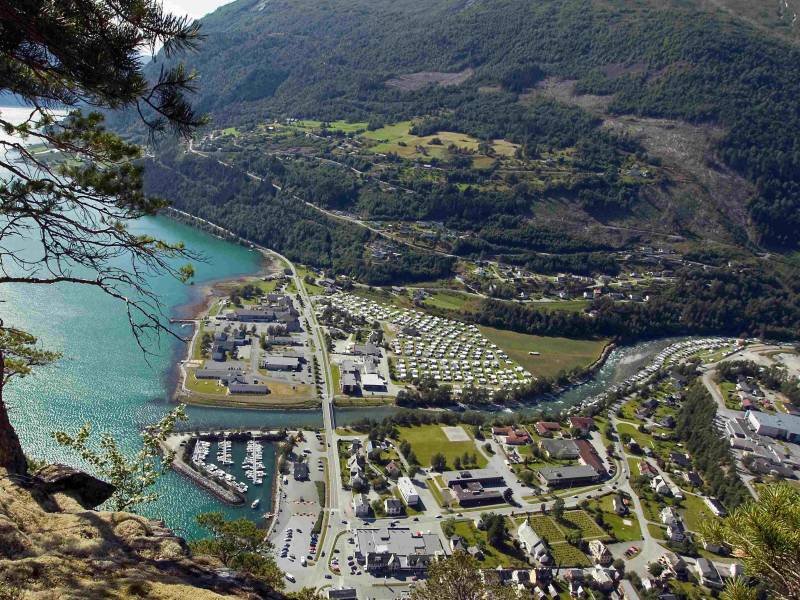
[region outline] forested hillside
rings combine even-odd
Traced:
[[[218,124],[254,124],[270,117],[285,116],[364,120],[376,125],[419,116],[429,117],[430,127],[463,131],[485,140],[505,138],[522,145],[525,153],[534,154],[543,143],[559,145],[596,141],[617,144],[598,132],[587,114],[518,101],[545,76],[577,81],[577,92],[611,96],[608,114],[634,114],[716,124],[725,130],[715,149],[720,160],[753,183],[755,192],[745,201],[757,243],[776,248],[797,248],[800,228],[800,93],[800,50],[743,22],[708,13],[685,2],[654,4],[582,0],[439,0],[424,3],[408,0],[292,0],[238,0],[203,19],[204,45],[189,62],[200,73],[199,107],[210,112]],[[457,84],[437,85],[441,72],[460,73]]]

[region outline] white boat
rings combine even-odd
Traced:
[[[251,504],[251,508],[255,510],[259,506],[260,502],[260,499],[256,498]]]

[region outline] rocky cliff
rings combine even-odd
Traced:
[[[97,511],[92,509],[109,497],[113,490],[108,484],[66,467],[53,465],[21,479],[0,469],[0,600],[127,598],[212,600],[231,598],[278,600],[283,597],[258,583],[231,572],[207,558],[192,557],[185,542],[162,524],[131,513]]]

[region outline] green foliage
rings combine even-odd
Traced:
[[[552,507],[552,511],[553,517],[559,522],[564,522],[565,503],[563,499],[559,497],[554,502]]]
[[[714,423],[717,406],[701,382],[697,381],[687,391],[685,399],[676,418],[676,434],[686,444],[686,448],[692,457],[693,466],[700,472],[711,495],[718,498],[729,509],[737,506],[750,497],[749,492],[740,479],[727,441],[719,436]]]
[[[226,520],[221,512],[202,513],[197,518],[198,524],[211,533],[211,537],[189,543],[193,553],[201,555],[209,555],[217,558],[227,567],[246,573],[265,582],[275,589],[283,589],[283,576],[270,552],[271,546],[266,538],[266,530],[258,528],[254,522],[248,519]]]
[[[463,552],[457,552],[453,555],[433,562],[428,569],[427,578],[424,584],[415,587],[411,595],[411,600],[440,600],[445,598],[464,600],[478,600],[484,598],[491,598],[495,600],[509,600],[517,598],[517,592],[510,586],[496,586],[485,583],[480,571],[478,563],[467,554]]]
[[[97,449],[90,444],[91,426],[88,422],[74,436],[62,431],[52,432],[52,436],[60,445],[73,450],[92,467],[98,476],[106,480],[116,488],[110,502],[115,511],[133,511],[139,505],[152,502],[158,498],[158,494],[149,490],[161,475],[167,471],[174,457],[174,451],[161,456],[161,444],[174,431],[177,421],[187,421],[184,405],[180,405],[166,415],[156,424],[145,429],[142,433],[142,447],[131,459],[119,447],[115,439],[109,433],[101,433]]]
[[[770,596],[783,600],[795,600],[800,586],[800,491],[787,482],[760,487],[759,498],[742,504],[723,519],[711,519],[703,523],[701,534],[703,539],[730,547],[733,555],[743,562],[748,577],[761,581],[766,585]],[[734,580],[726,586],[726,597],[732,600],[747,599],[752,594],[742,580]]]
[[[311,0],[291,4],[269,4],[255,14],[245,3],[235,3],[203,19],[207,41],[193,61],[202,76],[199,87],[202,108],[212,110],[220,121],[246,122],[265,114],[312,115],[329,120],[344,118],[369,122],[368,129],[420,115],[436,115],[418,126],[421,132],[434,132],[441,127],[473,134],[483,140],[505,137],[523,144],[526,153],[535,154],[538,145],[574,145],[597,166],[624,142],[597,133],[593,117],[577,109],[541,99],[519,104],[517,94],[547,75],[578,80],[578,93],[614,94],[611,111],[719,124],[727,131],[716,148],[725,163],[755,184],[756,192],[747,206],[764,244],[796,248],[799,213],[797,206],[800,158],[794,140],[800,127],[797,94],[774,92],[800,88],[796,68],[800,51],[747,25],[733,24],[725,15],[702,11],[696,3],[643,4],[633,9],[622,1],[556,0],[532,4],[522,0],[480,3],[456,8],[444,1],[427,3],[423,11],[411,0],[359,3],[357,13],[352,13],[352,0],[336,0],[323,8]],[[385,86],[384,81],[399,74],[426,71],[457,72],[470,67],[475,73],[459,86],[428,85],[408,92]],[[600,167],[597,179],[585,188],[587,206],[606,210],[629,204],[631,191]],[[338,202],[351,188],[335,186],[333,195]],[[232,30],[238,43],[229,43]]]
[[[500,514],[490,513],[482,513],[480,517],[481,523],[481,528],[486,530],[487,534],[487,539],[490,545],[501,550],[505,547],[506,539],[508,534],[506,520],[504,516]]]
[[[456,522],[454,518],[451,517],[444,520],[441,524],[442,530],[444,534],[447,538],[451,538],[455,533],[455,526]]]
[[[441,453],[437,453],[432,456],[431,461],[431,465],[432,469],[436,471],[443,472],[447,467],[446,457]]]

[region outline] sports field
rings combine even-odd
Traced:
[[[446,457],[448,469],[452,469],[455,458],[461,458],[465,452],[477,455],[477,463],[479,467],[485,466],[487,462],[483,455],[479,452],[471,438],[471,433],[469,441],[450,441],[440,425],[423,425],[412,427],[398,427],[400,438],[408,441],[420,464],[425,467],[429,466],[434,454],[441,453]]]

